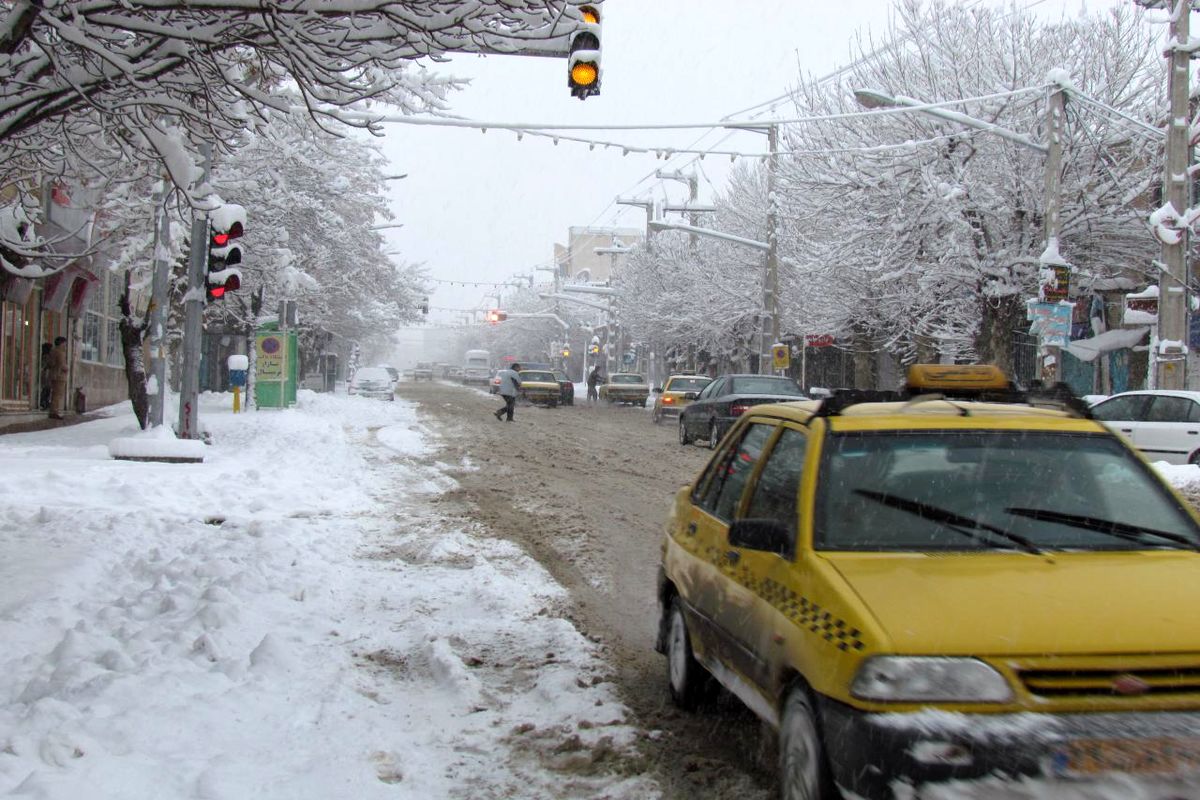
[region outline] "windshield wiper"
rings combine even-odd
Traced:
[[[1067,513],[1046,509],[1018,507],[1009,507],[1004,510],[1012,514],[1036,520],[1062,524],[1107,534],[1127,541],[1144,542],[1144,537],[1151,536],[1181,545],[1191,550],[1200,550],[1200,543],[1182,535],[1105,519]]]
[[[905,511],[925,519],[944,524],[952,530],[977,540],[986,540],[970,531],[985,531],[1005,539],[1032,554],[1040,555],[1042,551],[1028,538],[953,512],[939,507],[885,493],[855,488],[854,492],[883,504]]]

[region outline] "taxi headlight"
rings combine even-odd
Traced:
[[[998,703],[1010,701],[1013,697],[1010,685],[999,672],[985,662],[972,658],[891,656],[878,656],[867,659],[860,667],[851,685],[851,694],[858,699],[888,702],[965,702]]]

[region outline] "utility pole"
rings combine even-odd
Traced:
[[[647,220],[647,226],[646,243],[648,248],[652,245],[653,230],[650,223],[656,219],[656,211],[654,201],[650,200],[624,199],[619,196],[614,200],[616,204],[642,207],[645,211]]]
[[[170,184],[169,179],[164,177],[160,192],[155,196],[156,221],[154,236],[150,339],[151,373],[157,385],[157,392],[151,397],[150,412],[150,423],[152,427],[161,427],[164,421],[164,400],[167,389],[166,370],[166,329],[167,287],[170,275],[170,221],[165,206]]]
[[[772,345],[779,340],[780,333],[778,307],[778,239],[777,175],[778,169],[778,125],[773,125],[767,127],[768,144],[767,187],[767,242],[768,246],[763,295],[764,316],[763,323],[763,341],[760,350],[760,374],[772,373],[771,356]]]
[[[1061,209],[1061,184],[1065,107],[1065,94],[1061,86],[1050,90],[1047,106],[1047,147],[1044,178],[1044,212],[1042,265],[1053,269],[1058,280],[1066,275],[1069,284],[1069,267],[1059,252],[1059,240]],[[1044,347],[1040,354],[1042,375],[1052,383],[1061,382],[1063,375],[1061,347]],[[1065,298],[1068,287],[1059,286],[1059,290]]]
[[[1191,53],[1189,38],[1191,0],[1175,0],[1169,3],[1172,9],[1169,42],[1166,56],[1169,62],[1168,79],[1169,106],[1164,177],[1164,202],[1172,206],[1176,214],[1182,216],[1189,206],[1189,76]],[[1186,255],[1189,244],[1189,232],[1186,225],[1179,225],[1177,241],[1162,243],[1163,273],[1160,277],[1159,290],[1158,341],[1152,342],[1152,356],[1157,362],[1154,371],[1157,389],[1183,389],[1186,382],[1186,360],[1182,352],[1187,339],[1186,287],[1188,283]],[[1171,352],[1171,356],[1163,358],[1164,352]]]
[[[205,278],[208,238],[208,214],[193,209],[188,274],[188,289],[184,298],[185,315],[183,337],[183,359],[177,437],[184,439],[200,438],[198,426],[199,369],[200,363],[203,314],[206,295],[206,282]],[[208,182],[211,171],[212,145],[204,142],[200,147],[202,173],[194,186],[201,187]]]

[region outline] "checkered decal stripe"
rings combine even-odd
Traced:
[[[704,558],[718,567],[723,569],[736,581],[764,599],[801,628],[817,636],[844,651],[862,651],[865,647],[859,630],[850,626],[831,612],[772,579],[758,580],[747,566],[731,566],[725,559],[725,550],[711,546],[705,549]]]

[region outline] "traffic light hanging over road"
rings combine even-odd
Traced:
[[[207,298],[209,302],[223,299],[227,292],[239,289],[241,284],[242,247],[232,241],[243,236],[246,218],[245,208],[236,204],[224,204],[210,212],[209,241],[206,276]]]
[[[495,324],[507,320],[507,313],[504,311],[493,309],[486,312],[486,319],[488,323]]]
[[[578,8],[582,18],[580,28],[571,38],[568,57],[568,85],[572,95],[582,100],[600,93],[600,63],[601,49],[600,38],[601,34],[600,15],[596,7],[585,5]]]

